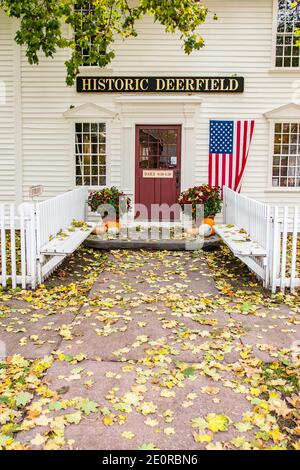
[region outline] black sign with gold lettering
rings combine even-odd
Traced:
[[[85,92],[106,93],[126,93],[130,92],[149,93],[191,93],[195,92],[206,93],[242,93],[244,90],[244,77],[238,77],[172,77],[174,78],[166,77],[77,77],[77,91],[81,93]]]

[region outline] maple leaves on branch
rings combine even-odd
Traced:
[[[18,44],[26,46],[26,55],[30,64],[38,64],[40,51],[47,57],[53,57],[60,48],[71,48],[71,58],[66,61],[67,75],[67,84],[72,86],[81,66],[88,65],[104,67],[111,62],[115,55],[113,44],[117,36],[124,39],[137,36],[136,22],[145,15],[150,14],[155,21],[163,25],[167,33],[179,32],[185,53],[190,54],[193,50],[197,50],[204,46],[204,41],[197,30],[205,21],[209,11],[201,1],[193,0],[141,0],[133,5],[127,0],[77,0],[0,0],[0,6],[8,16],[19,19],[20,23],[15,39]],[[89,4],[93,7],[86,9]]]

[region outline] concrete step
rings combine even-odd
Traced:
[[[221,240],[217,235],[207,238],[204,241],[200,240],[169,239],[165,240],[146,240],[118,239],[120,238],[112,239],[104,239],[98,236],[92,235],[84,243],[85,246],[96,249],[103,250],[149,250],[184,251],[211,250],[218,248]]]

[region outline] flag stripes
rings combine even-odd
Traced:
[[[254,120],[246,120],[244,121],[239,120],[235,121],[211,121],[210,126],[210,142],[209,165],[209,185],[223,187],[224,185],[236,191],[240,191],[242,182],[243,175],[245,170],[255,125]]]

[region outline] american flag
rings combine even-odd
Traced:
[[[224,121],[212,120],[210,123],[210,138],[209,161],[209,184],[214,187],[220,186],[222,189],[224,185],[236,191],[240,191],[243,176],[247,161],[254,130],[255,120],[250,120]]]

